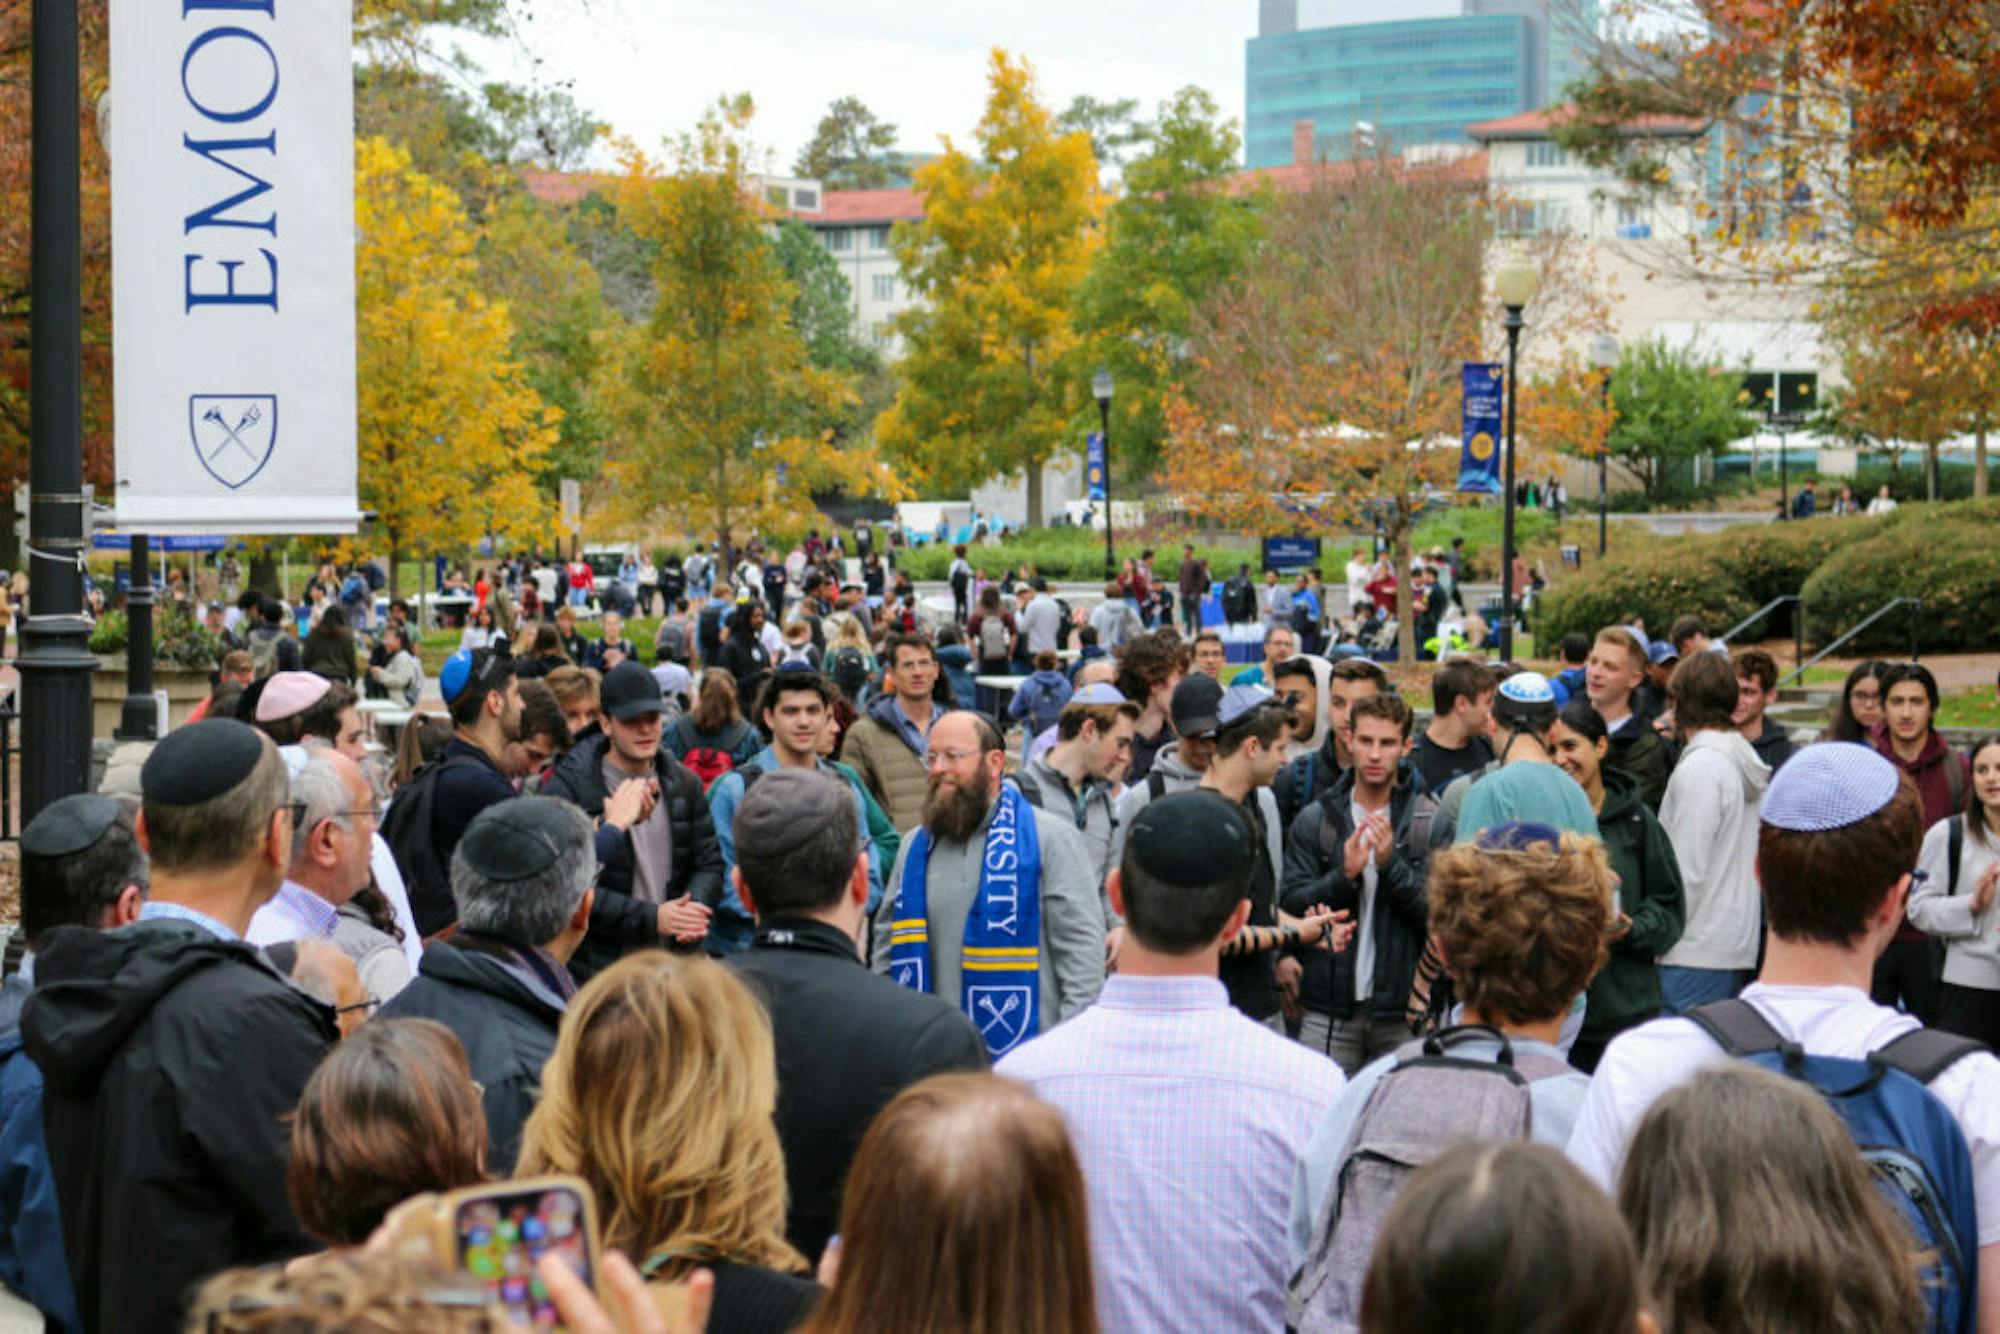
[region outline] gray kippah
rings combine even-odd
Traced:
[[[261,733],[249,725],[229,719],[209,719],[173,730],[156,745],[141,769],[141,786],[144,802],[170,806],[199,805],[229,791],[253,773],[267,743]]]
[[[1762,804],[1761,820],[1772,827],[1797,832],[1822,832],[1849,826],[1871,817],[1894,799],[1902,781],[1898,769],[1870,746],[1847,742],[1821,742],[1801,748],[1775,775]]]
[[[467,827],[453,856],[485,881],[496,884],[513,883],[543,873],[565,853],[564,840],[572,836],[575,827],[555,798],[521,797],[500,802],[479,813]]]
[[[1147,874],[1168,885],[1191,888],[1217,884],[1239,874],[1256,853],[1256,835],[1240,807],[1211,791],[1193,790],[1164,795],[1146,805],[1134,819],[1128,838],[1127,853]]]
[[[115,798],[87,793],[62,797],[42,809],[20,834],[20,847],[24,854],[41,857],[60,857],[80,852],[94,845],[120,816],[120,804]]]
[[[814,836],[844,808],[851,813],[854,796],[845,783],[817,772],[782,769],[760,774],[741,799],[734,818],[733,841],[740,854],[747,850],[762,858],[783,856]]]

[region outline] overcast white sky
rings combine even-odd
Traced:
[[[967,144],[983,106],[986,53],[997,44],[1030,59],[1045,101],[1058,110],[1078,94],[1138,98],[1145,113],[1184,84],[1205,86],[1233,119],[1242,116],[1244,42],[1256,32],[1256,0],[720,0],[540,0],[522,31],[540,65],[533,68],[520,46],[477,47],[473,53],[496,74],[516,80],[569,81],[580,105],[647,148],[686,128],[721,94],[747,90],[757,102],[756,138],[774,151],[776,168],[787,170],[829,102],[851,93],[899,129],[900,148],[934,150],[942,133]],[[1301,19],[1331,17],[1357,0],[1308,0]],[[1400,0],[1418,6],[1438,0]]]

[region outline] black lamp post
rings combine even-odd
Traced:
[[[1592,339],[1589,350],[1590,360],[1602,373],[1601,390],[1606,410],[1611,406],[1611,380],[1620,356],[1618,339],[1608,333],[1602,333]],[[1598,555],[1601,560],[1606,554],[1607,541],[1609,432],[1599,452],[1599,532]]]
[[[30,511],[27,563],[30,572],[29,611],[22,624],[20,657],[23,752],[23,824],[51,801],[87,788],[91,727],[90,675],[97,663],[87,647],[91,624],[84,618],[81,559],[87,539],[88,503],[82,487],[79,29],[74,0],[35,0],[32,7],[31,116]]]
[[[1495,276],[1496,289],[1506,314],[1504,324],[1507,340],[1505,451],[1503,493],[1502,615],[1500,630],[1500,658],[1512,661],[1515,612],[1514,564],[1515,548],[1514,510],[1515,496],[1517,365],[1519,331],[1525,326],[1521,311],[1532,300],[1539,283],[1539,270],[1526,254],[1517,250],[1504,259]]]
[[[1107,368],[1099,367],[1092,378],[1092,391],[1100,410],[1101,436],[1103,444],[1103,474],[1105,553],[1105,578],[1108,582],[1117,578],[1112,517],[1109,427],[1109,408],[1113,393],[1113,379]]]

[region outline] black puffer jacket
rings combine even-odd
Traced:
[[[1391,794],[1390,821],[1394,837],[1394,854],[1379,869],[1373,921],[1361,925],[1371,931],[1375,950],[1374,979],[1368,1019],[1402,1019],[1427,931],[1426,883],[1431,821],[1436,811],[1436,800],[1421,791],[1421,779],[1408,759],[1401,761]],[[1302,810],[1288,831],[1280,896],[1284,910],[1299,916],[1318,903],[1360,915],[1363,882],[1346,878],[1341,851],[1353,830],[1351,807],[1355,771],[1347,770]],[[1300,993],[1305,1006],[1340,1020],[1354,1017],[1355,945],[1335,955],[1310,951]],[[1331,838],[1323,837],[1322,824],[1331,826]]]
[[[80,1316],[86,1329],[146,1334],[183,1329],[181,1306],[189,1287],[227,1267],[268,1263],[320,1247],[300,1229],[284,1188],[292,1114],[309,1075],[336,1036],[331,1010],[291,986],[253,946],[222,940],[191,922],[152,919],[107,932],[67,927],[51,931],[35,960],[36,988],[22,1012],[25,1048],[44,1074],[44,1125]]]
[[[657,907],[633,896],[634,853],[628,832],[601,825],[597,838],[597,856],[602,867],[586,938],[571,961],[571,970],[580,983],[632,949],[666,944],[658,931]],[[672,841],[671,882],[663,895],[667,901],[685,894],[712,907],[721,900],[725,866],[699,778],[662,748],[654,760],[662,801],[668,802]],[[608,794],[602,770],[609,737],[600,734],[582,739],[557,764],[539,788],[540,795],[567,799],[600,821]]]

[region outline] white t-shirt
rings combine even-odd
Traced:
[[[1687,1018],[1666,1018],[1649,1022],[1614,1039],[1600,1063],[1566,1149],[1570,1159],[1608,1191],[1614,1191],[1630,1136],[1655,1099],[1703,1068],[1729,1058],[1708,1034]],[[1872,1002],[1865,991],[1852,987],[1772,986],[1756,982],[1742,992],[1780,1032],[1796,1038],[1809,1054],[1859,1059],[1919,1025],[1914,1017]],[[1972,1158],[1980,1246],[2000,1244],[2000,1060],[1983,1051],[1960,1059],[1928,1086],[1959,1122]]]
[[[1355,942],[1356,958],[1354,973],[1355,983],[1355,1000],[1364,1005],[1372,1000],[1376,959],[1374,922],[1379,884],[1379,867],[1375,851],[1371,849],[1363,870],[1363,880],[1356,919],[1358,926]],[[1350,814],[1352,827],[1357,829],[1375,815],[1388,813],[1388,806],[1371,811],[1356,800],[1350,799]],[[1336,848],[1336,857],[1345,858],[1344,846]]]

